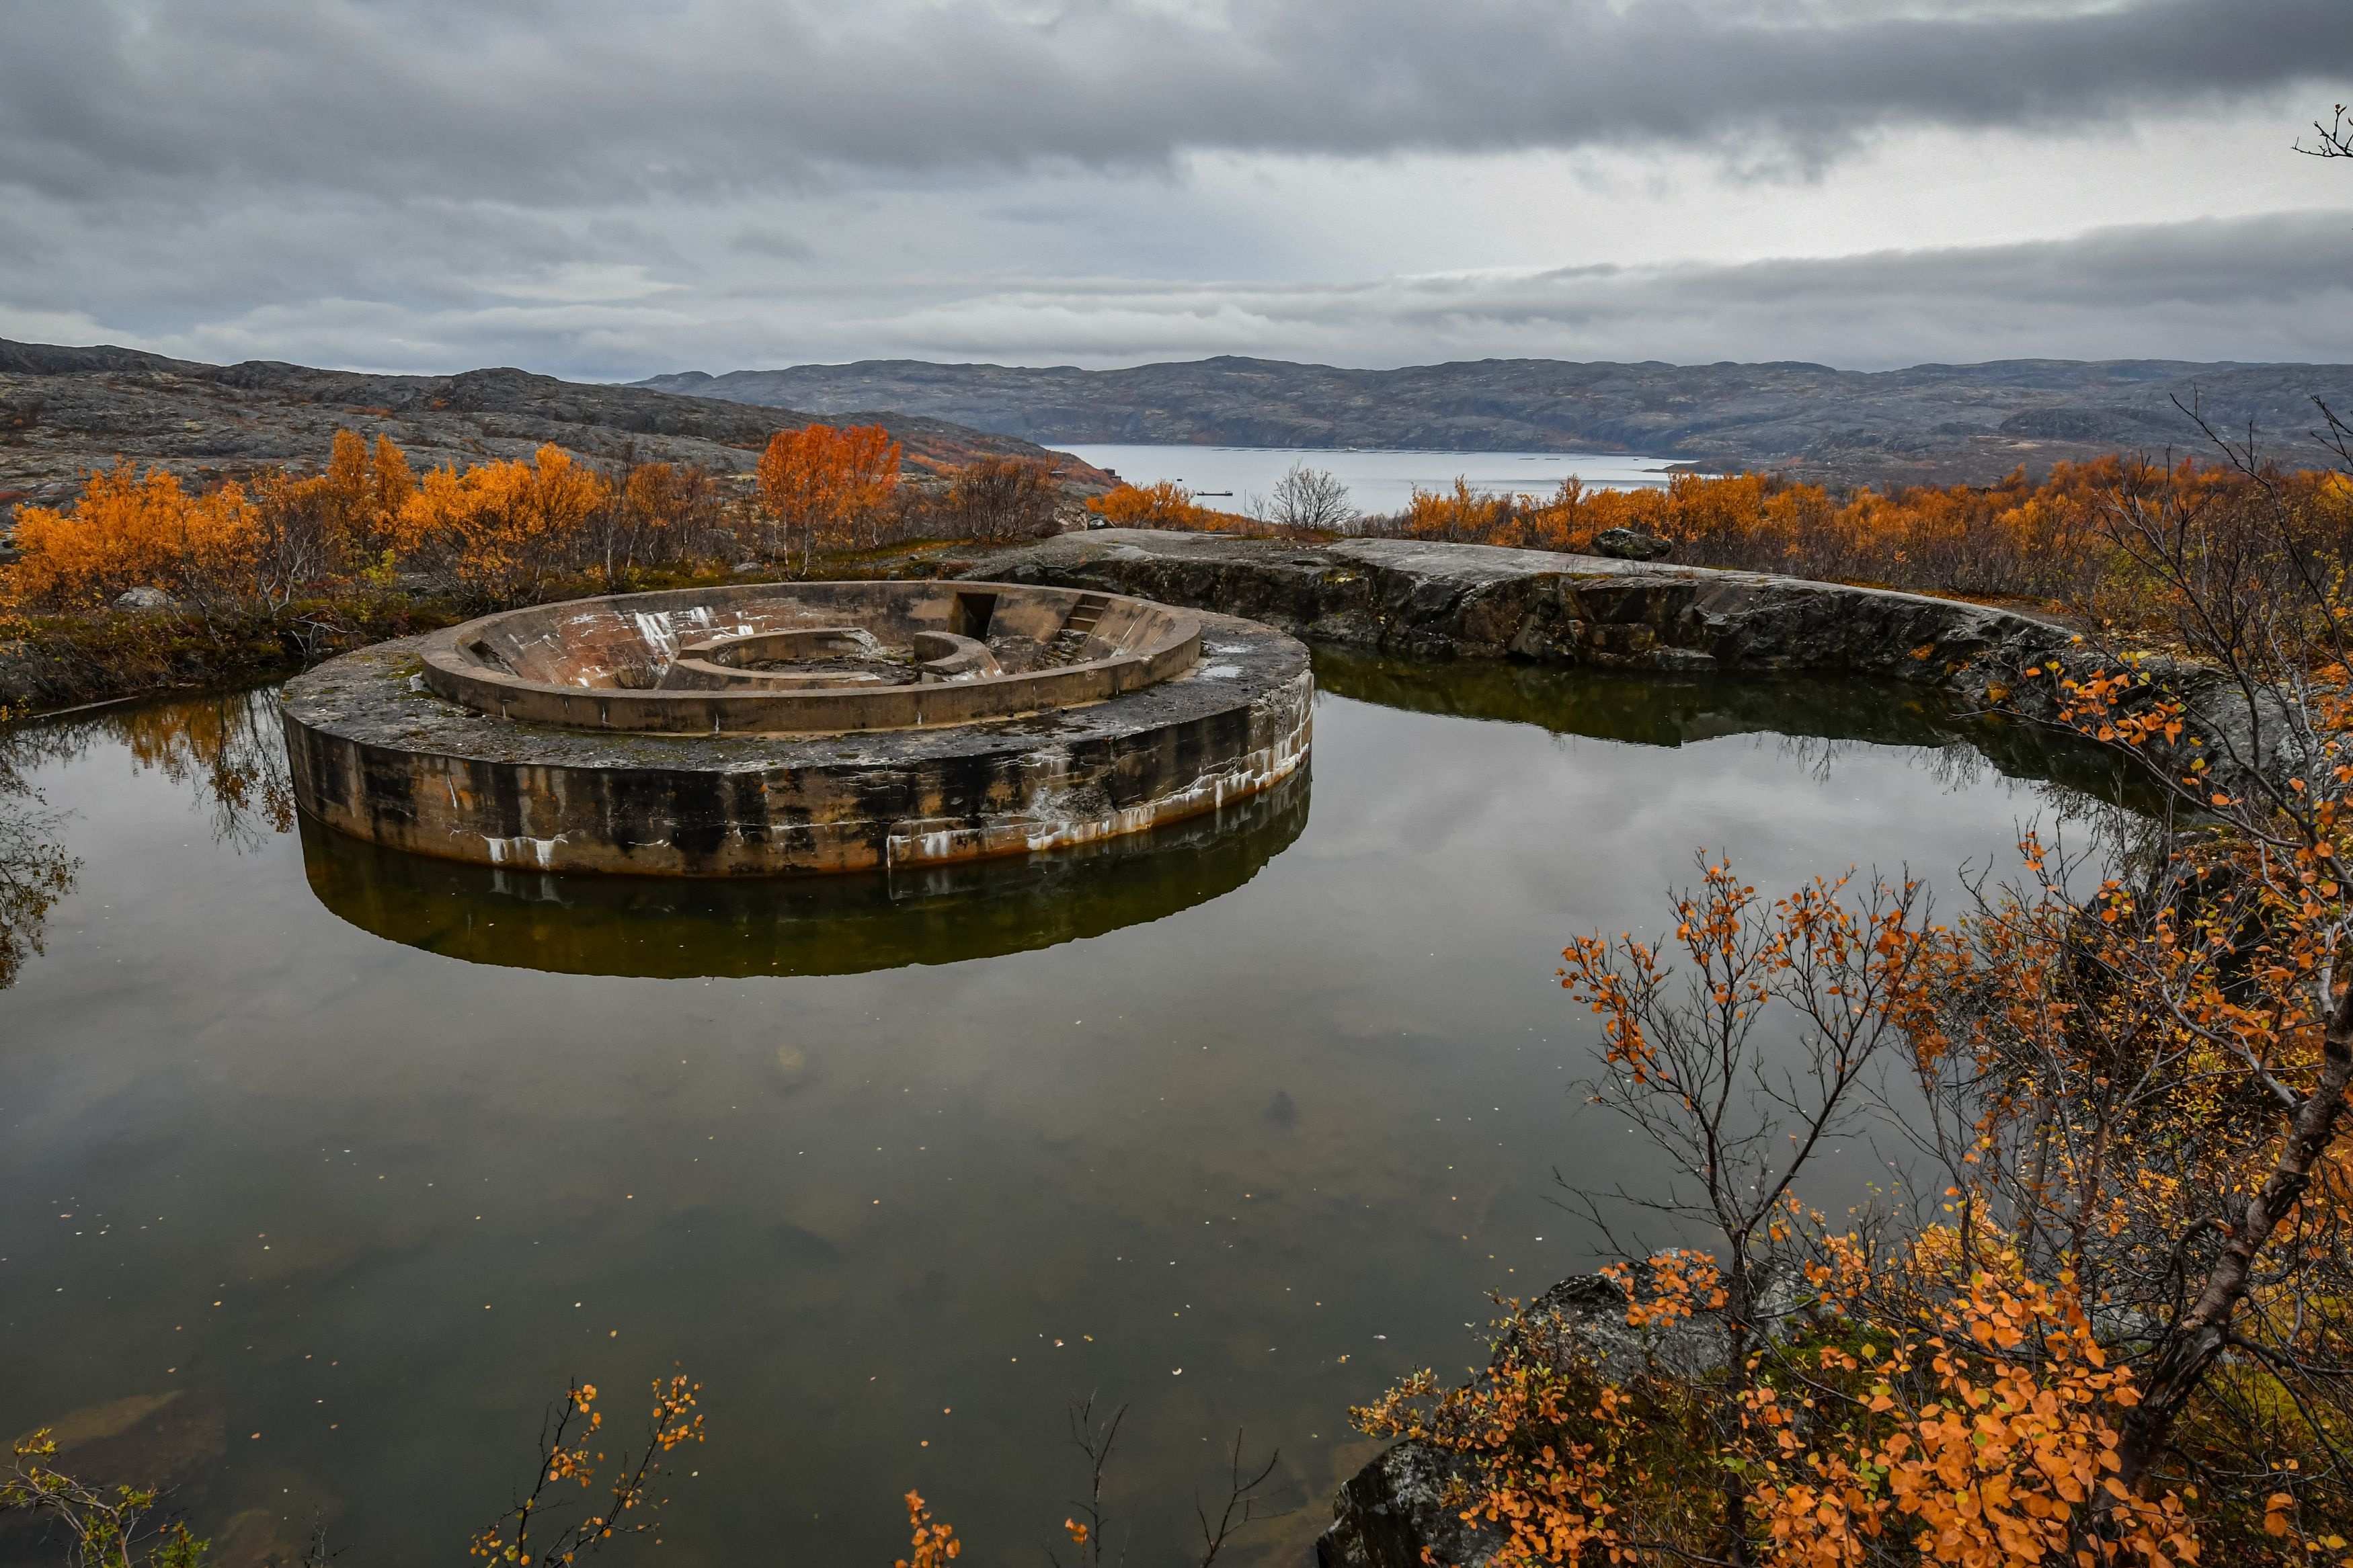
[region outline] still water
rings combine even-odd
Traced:
[[[1251,497],[1266,497],[1294,465],[1330,472],[1348,489],[1350,505],[1360,514],[1386,515],[1404,510],[1414,489],[1449,490],[1460,477],[1478,490],[1548,496],[1567,477],[1577,476],[1588,489],[1656,488],[1667,483],[1670,459],[1622,454],[1569,454],[1547,452],[1443,452],[1127,445],[1090,445],[1062,447],[1093,466],[1110,469],[1133,485],[1179,482],[1221,510],[1247,511]]]
[[[347,1568],[455,1560],[528,1469],[543,1406],[575,1376],[601,1385],[623,1438],[645,1384],[680,1365],[703,1382],[710,1442],[681,1454],[663,1561],[881,1564],[905,1547],[899,1495],[918,1487],[985,1563],[1036,1559],[1082,1484],[1063,1415],[1074,1397],[1131,1407],[1111,1478],[1118,1526],[1138,1564],[1176,1563],[1231,1434],[1280,1451],[1278,1500],[1297,1510],[1248,1536],[1235,1562],[1299,1563],[1335,1484],[1371,1453],[1345,1415],[1411,1366],[1469,1364],[1492,1290],[1529,1295],[1591,1259],[1553,1184],[1657,1180],[1625,1132],[1580,1115],[1569,1084],[1591,1067],[1592,1024],[1556,987],[1557,950],[1577,931],[1649,928],[1696,847],[1725,848],[1768,891],[1820,870],[1908,865],[1949,889],[1959,866],[2009,867],[2019,826],[2080,800],[2017,734],[1953,726],[1907,695],[1873,685],[1661,682],[1321,656],[1313,775],[1243,809],[1108,852],[904,879],[726,887],[516,876],[384,855],[291,821],[268,693],[165,704],[15,732],[20,789],[0,799],[0,846],[58,843],[79,866],[0,1008],[0,1428],[61,1427],[81,1468],[166,1479],[231,1562],[258,1563],[322,1518]],[[0,1561],[54,1560],[21,1533],[0,1535]],[[1832,1175],[1857,1184],[1873,1171],[1857,1149]]]

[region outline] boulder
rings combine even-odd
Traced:
[[[1394,1444],[1345,1483],[1334,1502],[1334,1522],[1315,1542],[1317,1568],[1424,1568],[1423,1548],[1448,1568],[1483,1568],[1504,1541],[1503,1531],[1486,1523],[1467,1523],[1446,1500],[1451,1483],[1467,1477],[1468,1465],[1461,1457],[1419,1440]]]
[[[1451,1483],[1470,1477],[1470,1464],[1461,1455],[1410,1438],[1385,1450],[1342,1487],[1334,1502],[1334,1523],[1316,1540],[1317,1568],[1424,1568],[1423,1548],[1444,1568],[1488,1568],[1505,1538],[1492,1525],[1466,1522],[1446,1498]],[[1529,1305],[1525,1315],[1544,1343],[1567,1347],[1610,1374],[1623,1379],[1648,1371],[1683,1377],[1703,1376],[1725,1365],[1726,1341],[1721,1321],[1703,1314],[1661,1328],[1632,1329],[1626,1321],[1626,1296],[1615,1283],[1599,1275],[1580,1275],[1563,1280]],[[1789,1291],[1768,1291],[1768,1308],[1778,1316],[1791,1310]],[[1493,1366],[1515,1347],[1516,1331],[1498,1344]]]
[[[1605,531],[1594,538],[1593,548],[1598,554],[1615,559],[1647,562],[1663,559],[1672,552],[1672,543],[1665,539],[1620,526]]]
[[[178,608],[178,601],[162,589],[142,585],[126,590],[113,601],[114,608],[134,611],[167,611]]]

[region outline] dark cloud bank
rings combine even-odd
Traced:
[[[174,5],[13,0],[0,64],[0,178],[72,201],[105,200],[110,189],[198,182],[443,191],[526,202],[775,182],[810,163],[920,170],[1059,161],[1094,165],[1161,161],[1187,149],[1348,154],[1781,138],[1817,148],[1886,125],[2077,125],[2130,112],[2178,113],[2286,83],[2353,76],[2353,37],[2339,0],[2155,0],[2101,6],[1938,7],[1875,16],[1790,5],[1640,0],[1620,6],[1558,0],[1261,0],[1198,16],[1098,4],[1028,7],[691,3],[235,0]]]
[[[1842,151],[1895,127],[2070,132],[2198,113],[2295,90],[2320,104],[2353,78],[2345,0],[1258,0],[1229,5],[815,4],[812,0],[0,0],[0,333],[85,340],[107,333],[197,359],[274,357],[378,369],[445,371],[500,361],[589,377],[887,355],[1102,363],[1231,353],[1388,365],[1483,355],[1693,360],[1806,358],[1859,366],[2032,355],[2353,360],[2344,268],[2353,211],[2151,226],[2047,242],[1780,260],[1277,283],[1264,256],[1240,255],[1215,278],[1138,279],[1073,247],[1100,214],[1038,225],[1035,266],[965,265],[961,234],[923,226],[941,192],[1175,167],[1190,153],[1356,157],[1576,148],[1701,149],[1741,166],[1831,168]],[[849,199],[893,210],[898,251],[855,268],[810,243],[809,216]]]

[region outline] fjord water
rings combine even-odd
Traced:
[[[1576,932],[1659,929],[1662,888],[1690,879],[1693,849],[1725,850],[1767,891],[1852,866],[1913,868],[1952,895],[1959,866],[2010,867],[2018,825],[2079,801],[2025,735],[1956,725],[1900,689],[1832,681],[1681,683],[1321,656],[1313,773],[1273,798],[1103,853],[892,880],[721,886],[532,877],[392,857],[291,824],[268,693],[164,704],[17,732],[9,742],[80,868],[0,1010],[0,1426],[77,1433],[84,1467],[173,1481],[198,1526],[250,1560],[322,1519],[350,1568],[454,1559],[529,1470],[542,1407],[575,1377],[603,1389],[609,1449],[632,1438],[647,1382],[681,1366],[702,1382],[710,1442],[678,1454],[664,1561],[882,1563],[905,1548],[900,1494],[917,1487],[984,1562],[1017,1560],[1055,1539],[1083,1479],[1064,1424],[1070,1399],[1130,1407],[1111,1479],[1120,1531],[1137,1563],[1176,1563],[1237,1426],[1252,1455],[1279,1446],[1278,1500],[1299,1510],[1256,1531],[1232,1562],[1299,1562],[1334,1486],[1374,1451],[1345,1416],[1412,1366],[1471,1363],[1491,1290],[1527,1296],[1592,1259],[1552,1184],[1663,1181],[1623,1131],[1579,1110],[1571,1083],[1593,1068],[1594,1023],[1556,988],[1557,950]],[[1887,1170],[1857,1146],[1809,1196],[1835,1208]],[[56,1550],[0,1532],[0,1561],[47,1561]]]
[[[1549,496],[1567,477],[1577,477],[1589,489],[1655,488],[1667,483],[1671,460],[1618,453],[1399,451],[1344,448],[1286,448],[1150,445],[1088,445],[1062,447],[1089,464],[1113,471],[1129,483],[1144,487],[1164,481],[1183,484],[1219,510],[1246,510],[1251,497],[1266,497],[1294,465],[1328,472],[1348,489],[1350,507],[1361,514],[1390,514],[1405,509],[1415,489],[1446,490],[1460,479],[1478,491]]]

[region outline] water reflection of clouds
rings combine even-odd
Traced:
[[[2000,779],[1939,780],[1914,745],[1856,745],[1818,779],[1725,694],[1625,689],[1573,712],[1678,743],[1556,742],[1550,728],[1329,696],[1319,709],[1314,810],[1293,843],[1211,896],[1180,877],[1159,916],[946,962],[824,974],[638,978],[461,963],[323,918],[288,840],[206,842],[162,762],[124,766],[133,731],[101,733],[38,780],[82,811],[83,889],[37,977],[0,997],[18,1134],[0,1147],[0,1185],[111,1189],[108,1205],[172,1219],[102,1255],[1,1212],[16,1321],[60,1352],[20,1373],[20,1402],[37,1415],[89,1404],[90,1364],[195,1367],[190,1394],[231,1400],[295,1499],[417,1498],[379,1540],[386,1558],[423,1557],[478,1521],[446,1474],[504,1475],[513,1441],[565,1373],[624,1380],[684,1362],[734,1408],[812,1411],[809,1422],[737,1423],[696,1515],[705,1556],[888,1557],[892,1496],[919,1483],[978,1539],[1021,1540],[1068,1479],[1041,1442],[1072,1394],[1134,1400],[1130,1473],[1192,1479],[1204,1446],[1241,1426],[1282,1445],[1295,1498],[1320,1499],[1361,1457],[1335,1418],[1411,1364],[1461,1365],[1487,1287],[1525,1294],[1588,1261],[1546,1200],[1550,1173],[1639,1186],[1653,1171],[1608,1128],[1576,1119],[1568,1082],[1588,1068],[1592,1025],[1552,979],[1568,935],[1651,923],[1699,845],[1730,849],[1763,889],[1856,862],[1945,868],[2008,847],[2017,802]],[[573,889],[526,878],[471,911],[498,924],[561,911]],[[164,1311],[175,1283],[199,1278],[228,1304],[201,1319]],[[967,912],[1020,926],[1041,908],[1002,889]],[[360,1347],[328,1384],[301,1357]],[[1577,680],[1551,675],[1526,689],[1566,700]]]

